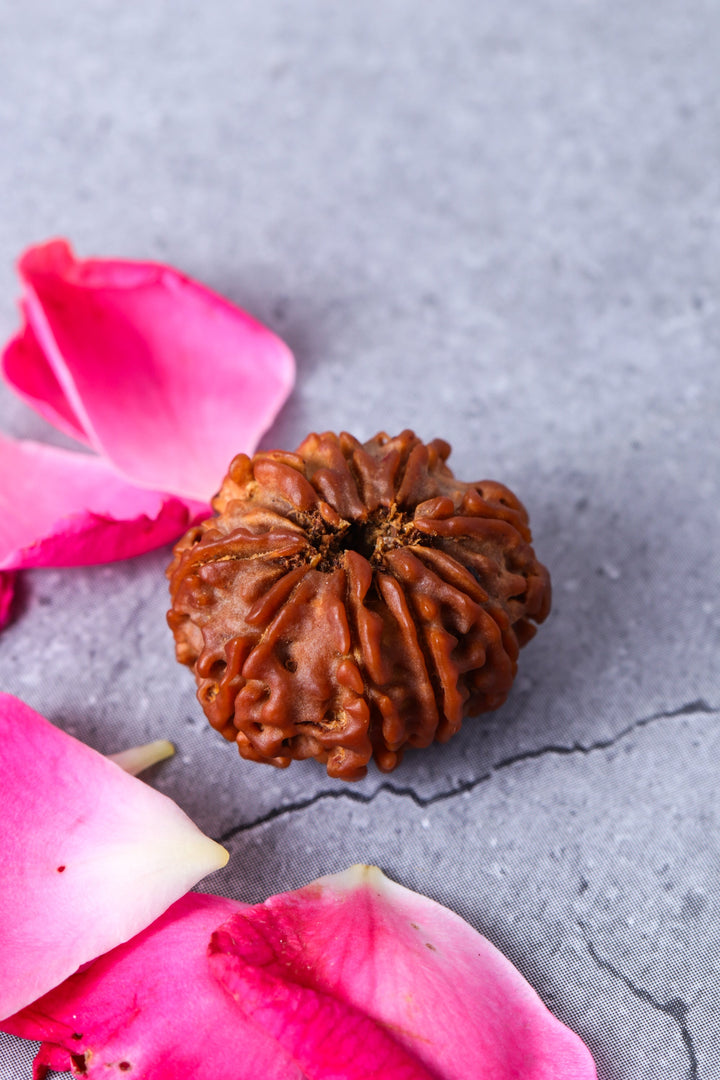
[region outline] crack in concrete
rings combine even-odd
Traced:
[[[654,722],[697,714],[709,715],[720,714],[720,708],[715,708],[703,699],[696,699],[679,707],[675,710],[658,712],[634,721],[609,738],[585,745],[577,742],[569,746],[552,745],[520,753],[501,760],[494,766],[494,770],[504,768],[522,761],[535,759],[549,753],[557,755],[566,756],[578,753],[585,755],[601,750],[608,749],[632,733]]]
[[[479,776],[460,783],[448,790],[435,793],[429,796],[422,796],[409,787],[402,787],[390,782],[382,782],[370,795],[347,789],[321,791],[310,797],[277,807],[251,821],[232,827],[216,838],[219,843],[226,843],[238,835],[262,826],[283,816],[301,812],[321,802],[331,800],[345,800],[369,806],[382,793],[409,799],[420,809],[472,792],[477,787],[487,782],[497,773],[523,762],[550,755],[559,756],[588,755],[611,747],[634,732],[652,723],[683,716],[700,714],[709,715],[720,714],[720,709],[713,707],[703,699],[696,699],[673,710],[659,712],[638,719],[611,737],[588,744],[575,743],[571,745],[553,744],[515,754],[499,760],[486,772]]]
[[[687,1075],[687,1080],[699,1080],[698,1063],[692,1038],[687,1026],[688,1005],[680,998],[675,997],[666,1002],[659,1001],[648,991],[636,985],[625,975],[616,968],[608,961],[599,956],[591,941],[585,938],[586,943],[589,953],[593,960],[600,969],[608,973],[623,984],[633,995],[656,1010],[673,1019],[677,1022],[683,1043],[687,1052],[689,1065]]]

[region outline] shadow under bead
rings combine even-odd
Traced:
[[[518,652],[550,611],[550,576],[534,555],[526,510],[509,489],[493,481],[460,483],[445,464],[451,447],[439,438],[426,445],[409,430],[392,439],[382,432],[363,444],[347,433],[310,434],[294,453],[275,451],[236,456],[213,504],[215,516],[190,530],[176,546],[168,574],[173,605],[167,619],[175,637],[177,659],[195,670],[199,700],[212,726],[237,745],[243,758],[287,768],[292,759],[314,758],[326,764],[328,775],[350,781],[364,777],[371,757],[384,772],[396,768],[405,746],[425,747],[435,740],[446,741],[460,728],[463,716],[495,709],[505,701],[516,671]]]

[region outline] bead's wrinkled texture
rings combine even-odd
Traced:
[[[381,433],[363,445],[347,433],[310,435],[294,453],[275,451],[236,456],[213,504],[217,516],[192,529],[178,544],[168,573],[173,601],[168,620],[175,637],[178,660],[194,669],[200,701],[212,726],[238,745],[242,757],[286,768],[291,760],[313,757],[326,764],[331,777],[361,779],[372,756],[384,772],[398,765],[404,746],[422,747],[449,739],[460,727],[463,716],[497,708],[506,698],[516,670],[518,652],[549,612],[549,574],[534,556],[525,508],[507,488],[490,480],[473,484],[457,481],[445,463],[451,447],[440,439],[424,445],[410,430],[393,438]]]

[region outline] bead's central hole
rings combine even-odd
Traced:
[[[306,517],[302,523],[311,546],[308,553],[312,564],[318,571],[330,573],[343,563],[344,552],[355,551],[376,567],[382,564],[386,553],[394,549],[418,543],[427,543],[427,539],[414,526],[412,515],[400,511],[394,506],[381,507],[369,513],[365,519],[343,522],[339,528],[330,527],[319,514]]]
[[[338,547],[342,550],[353,550],[368,560],[371,560],[377,549],[379,541],[383,534],[382,529],[376,522],[351,522],[349,528],[343,533],[339,539]]]
[[[317,530],[312,538],[313,544],[322,557],[316,568],[325,571],[331,571],[340,563],[344,552],[350,550],[356,552],[375,565],[381,564],[385,553],[392,549],[420,539],[413,525],[411,517],[398,511],[396,506],[379,508],[371,513],[363,520],[350,521],[346,526],[338,530],[328,530],[324,523],[322,530]]]

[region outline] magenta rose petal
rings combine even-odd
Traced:
[[[194,519],[209,514],[208,502],[237,451],[251,452],[285,401],[294,381],[294,358],[283,342],[251,317],[201,285],[162,264],[106,259],[77,260],[66,240],[57,240],[32,247],[21,257],[18,268],[25,292],[22,298],[23,327],[3,350],[2,371],[11,387],[49,422],[97,451],[98,458],[0,437],[0,512],[0,572],[33,566],[88,564],[126,558],[177,539]],[[8,621],[13,582],[0,578],[0,629]]]
[[[187,894],[137,937],[90,964],[48,994],[0,1024],[4,1031],[43,1042],[36,1061],[36,1080],[42,1080],[47,1067],[70,1069],[92,1080],[124,1073],[160,1080],[192,1075],[196,1080],[257,1080],[365,1080],[457,1080],[484,1075],[500,1080],[596,1080],[591,1055],[578,1038],[551,1016],[529,985],[495,948],[452,912],[387,880],[376,868],[355,867],[344,874],[324,878],[299,891],[278,896],[253,907],[202,894]]]
[[[517,970],[484,938],[451,911],[386,879],[377,868],[363,866],[319,880],[299,891],[272,897],[265,903],[235,915],[213,935],[209,959],[214,972],[245,1013],[281,1041],[298,1059],[310,1080],[334,1076],[427,1076],[455,1080],[484,1075],[499,1080],[594,1080],[596,1073],[590,1054],[578,1037],[553,1017]],[[388,1041],[393,1042],[397,1057],[392,1059]],[[352,1071],[337,1073],[340,1064]]]
[[[33,1080],[44,1080],[49,1070],[61,1072],[71,1070],[73,1066],[71,1055],[63,1049],[49,1044],[42,1044],[33,1062],[33,1071],[32,1076]],[[0,1022],[0,1030],[2,1025]]]
[[[83,443],[88,443],[88,439],[38,341],[23,305],[23,313],[26,320],[21,330],[5,347],[2,353],[2,371],[6,380],[16,393],[45,419],[61,431]]]
[[[10,618],[12,605],[15,592],[15,574],[12,572],[4,572],[0,571],[0,630],[6,625]]]
[[[231,459],[240,451],[251,452],[284,403],[294,381],[294,358],[283,342],[251,317],[205,287],[160,264],[107,259],[77,260],[66,241],[56,240],[27,250],[18,265],[25,290],[24,308],[35,339],[66,398],[67,406],[93,447],[135,485],[205,501],[216,491]]]
[[[173,801],[57,728],[16,698],[4,694],[0,696],[0,789],[4,798],[0,825],[0,940],[3,949],[0,970],[0,1017],[8,1017],[60,983],[82,965],[138,933],[201,878],[227,862],[227,851],[202,834]]]
[[[200,504],[132,486],[99,457],[29,441],[15,441],[0,435],[0,469],[3,479],[0,489],[0,571],[36,566],[64,566],[107,562],[138,554],[173,540],[204,507]]]
[[[47,1065],[57,1070],[72,1070],[88,1078],[141,1077],[150,1080],[179,1080],[186,1077],[195,1080],[302,1080],[302,1073],[285,1049],[245,1018],[211,973],[207,961],[207,946],[214,928],[245,907],[236,901],[190,892],[142,933],[98,959],[39,1000],[3,1022],[0,1028],[13,1034],[43,1042],[36,1061],[36,1078],[40,1080]]]
[[[345,994],[319,986],[309,957],[303,957],[302,945],[291,961],[290,956],[296,943],[282,932],[275,940],[269,940],[251,913],[235,915],[212,936],[211,965],[219,981],[233,998],[241,1012],[285,1048],[299,1064],[306,1080],[365,1080],[370,1076],[378,1080],[437,1080],[439,1074],[428,1070],[411,1048],[407,1049],[392,1030],[349,1002]],[[356,933],[353,925],[344,928],[346,934]],[[294,937],[298,926],[286,927]]]

